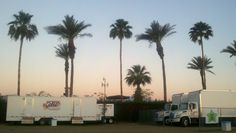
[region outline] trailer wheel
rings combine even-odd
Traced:
[[[46,123],[44,119],[40,119],[39,124],[41,125],[45,125]]]
[[[102,121],[105,125],[107,122],[106,118],[103,118]]]
[[[110,123],[108,124],[112,124],[114,122],[112,118],[110,118],[108,122]]]
[[[181,123],[183,127],[187,127],[189,124],[189,119],[187,118],[182,118]]]

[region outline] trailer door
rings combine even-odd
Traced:
[[[73,116],[76,117],[81,116],[80,107],[80,100],[82,99],[77,98],[73,100]]]
[[[34,105],[34,101],[33,97],[25,97],[24,102],[24,109],[23,113],[24,111],[24,116],[29,117],[34,115],[33,112],[34,112],[33,109]]]

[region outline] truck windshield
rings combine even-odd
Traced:
[[[179,107],[180,110],[187,110],[188,108],[188,103],[181,103]]]
[[[172,112],[173,111],[178,109],[178,105],[172,105],[171,108]]]
[[[171,110],[170,109],[170,106],[172,105],[169,104],[165,104],[164,106],[164,110],[167,111]]]

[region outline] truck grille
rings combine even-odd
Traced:
[[[172,111],[170,114],[170,119],[173,119],[174,117],[174,113]]]

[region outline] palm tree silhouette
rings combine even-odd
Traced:
[[[146,67],[144,66],[141,67],[140,65],[135,65],[130,68],[132,69],[128,69],[128,73],[125,79],[127,84],[130,86],[130,85],[134,86],[138,86],[137,87],[134,94],[134,101],[137,102],[141,102],[143,101],[142,90],[140,85],[146,86],[144,85],[149,84],[151,83],[151,79],[150,74],[147,70],[146,72]]]
[[[164,54],[163,47],[161,43],[163,40],[165,38],[177,32],[173,31],[175,26],[175,25],[166,24],[162,26],[163,25],[160,25],[158,21],[153,21],[150,26],[150,28],[147,28],[145,32],[145,33],[136,36],[136,41],[142,40],[146,40],[150,42],[151,43],[155,43],[156,45],[156,50],[162,61],[163,80],[164,97],[164,101],[167,102],[167,93],[166,76],[165,69]]]
[[[188,67],[187,67],[188,69],[199,70],[200,72],[200,74],[202,82],[202,87],[204,87],[204,79],[203,70],[204,70],[213,74],[215,73],[210,70],[211,69],[214,67],[209,65],[212,63],[212,62],[210,58],[204,57],[204,59],[201,59],[203,58],[199,56],[197,57],[193,57],[193,58],[189,64],[188,62]]]
[[[213,32],[211,26],[210,26],[206,23],[200,21],[200,22],[197,23],[191,28],[190,29],[189,35],[191,40],[195,43],[198,43],[199,44],[201,48],[202,57],[203,59],[205,55],[204,54],[203,39],[203,38],[207,40],[208,40],[210,36],[211,37],[213,36]],[[203,85],[203,89],[206,89],[206,80],[204,66],[202,71],[203,75],[203,82],[204,80]],[[204,65],[204,62],[203,63]]]
[[[55,46],[56,51],[54,52],[56,52],[56,56],[65,60],[65,91],[64,95],[67,97],[69,96],[68,93],[69,95],[68,91],[69,93],[68,88],[69,90],[68,85],[68,80],[69,64],[69,49],[67,44],[62,44],[58,45],[56,48]]]
[[[64,21],[63,19],[62,24],[59,24],[54,26],[50,26],[46,27],[47,32],[50,34],[54,34],[60,36],[60,38],[64,39],[68,41],[69,53],[69,54],[71,61],[71,69],[70,86],[70,94],[68,95],[72,96],[73,94],[73,90],[74,72],[74,62],[75,52],[76,48],[74,44],[74,39],[76,39],[78,37],[88,36],[92,36],[91,34],[85,33],[81,33],[82,31],[91,26],[91,24],[85,24],[84,21],[80,22],[77,20],[72,16],[66,15]]]
[[[129,25],[128,22],[123,19],[117,19],[115,23],[110,26],[111,27],[110,34],[110,38],[111,38],[115,39],[117,36],[120,41],[120,87],[121,97],[121,101],[123,101],[123,88],[122,85],[123,87],[122,79],[123,81],[122,74],[122,40],[125,38],[131,38],[132,34],[131,30],[129,29],[132,29],[132,26]]]
[[[231,42],[232,46],[228,46],[224,49],[220,52],[222,53],[229,53],[230,54],[230,58],[234,56],[236,56],[236,41],[234,40],[232,44]]]
[[[36,25],[32,24],[31,23],[31,18],[34,16],[28,13],[22,12],[24,11],[19,11],[18,14],[14,14],[13,17],[16,19],[8,23],[9,27],[8,36],[9,34],[10,38],[15,40],[16,41],[20,39],[19,60],[18,58],[18,69],[17,94],[19,97],[20,93],[20,89],[21,71],[21,61],[22,53],[23,43],[24,39],[31,41],[33,39],[38,35],[38,31]]]

